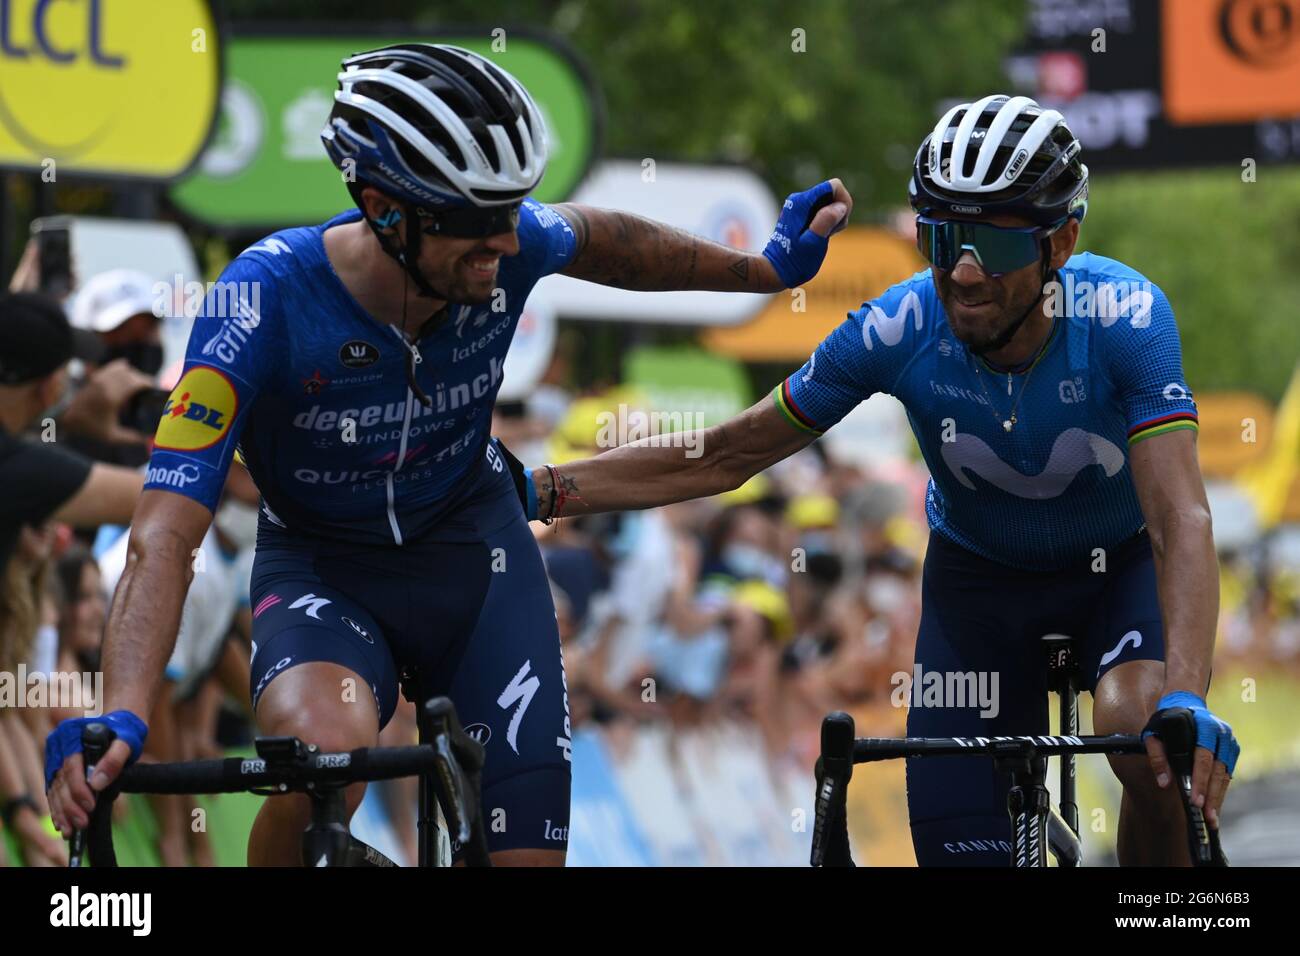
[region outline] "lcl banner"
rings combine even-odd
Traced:
[[[1029,0],[1025,42],[1005,63],[1012,88],[1062,112],[1085,146],[1089,166],[1095,169],[1154,168],[1239,163],[1248,156],[1264,164],[1300,160],[1300,0]]]

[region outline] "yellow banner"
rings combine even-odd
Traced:
[[[38,169],[49,182],[63,172],[172,180],[187,170],[204,146],[215,120],[221,86],[219,32],[206,0],[0,0],[0,166]]]
[[[803,288],[775,294],[762,312],[743,325],[711,328],[702,333],[701,341],[706,349],[746,361],[804,361],[821,340],[845,320],[847,314],[894,284],[926,267],[914,244],[881,227],[849,227],[831,238],[825,261],[817,275]]]

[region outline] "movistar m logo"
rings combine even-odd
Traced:
[[[894,314],[887,313],[875,304],[871,304],[869,315],[864,321],[862,332],[863,343],[869,351],[874,348],[870,332],[873,328],[881,343],[886,346],[896,346],[902,339],[909,316],[913,319],[915,330],[920,331],[923,323],[923,312],[919,297],[916,292],[910,291],[900,301]]]
[[[1107,478],[1117,475],[1125,465],[1124,452],[1112,442],[1102,436],[1073,427],[1063,432],[1056,438],[1047,462],[1037,475],[1025,475],[1001,460],[993,449],[978,436],[959,432],[953,441],[942,444],[941,453],[945,463],[964,487],[976,491],[976,484],[966,475],[968,470],[1001,490],[1022,498],[1039,500],[1057,497],[1067,489],[1081,470],[1093,465],[1101,465]]]

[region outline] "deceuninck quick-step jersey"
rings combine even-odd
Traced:
[[[349,210],[320,225],[279,231],[246,250],[231,262],[207,296],[191,332],[182,376],[164,407],[144,488],[179,492],[214,510],[237,447],[263,498],[263,516],[290,531],[373,544],[400,544],[433,529],[471,488],[487,450],[493,402],[501,384],[505,356],[529,292],[541,277],[564,268],[576,253],[575,237],[567,222],[550,208],[528,199],[520,210],[518,254],[500,259],[497,294],[485,304],[448,304],[448,318],[414,343],[422,361],[416,366],[417,382],[433,403],[426,407],[407,385],[408,344],[401,330],[373,319],[352,297],[331,267],[322,240],[326,228],[359,220],[359,210]]]
[[[978,555],[1016,568],[1061,570],[1124,542],[1144,526],[1129,464],[1130,447],[1143,439],[1175,429],[1197,428],[1196,405],[1184,380],[1177,326],[1165,294],[1138,272],[1114,260],[1086,253],[1072,256],[1059,271],[1053,309],[1058,315],[1047,347],[1030,374],[1011,375],[988,366],[952,334],[929,270],[915,274],[857,309],[821,343],[805,365],[781,383],[772,396],[794,426],[820,435],[876,391],[894,395],[902,402],[931,475],[925,508],[934,532]],[[1010,432],[1004,426],[1014,407],[1017,420]]]

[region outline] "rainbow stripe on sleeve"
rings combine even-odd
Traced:
[[[1139,424],[1129,429],[1127,442],[1130,447],[1138,442],[1150,437],[1181,429],[1190,429],[1196,432],[1199,428],[1196,413],[1189,411],[1178,411]]]
[[[787,379],[774,389],[772,395],[777,407],[791,424],[800,430],[815,435],[822,435],[824,430],[817,428],[815,422],[805,413],[798,408],[790,392],[789,379]]]

